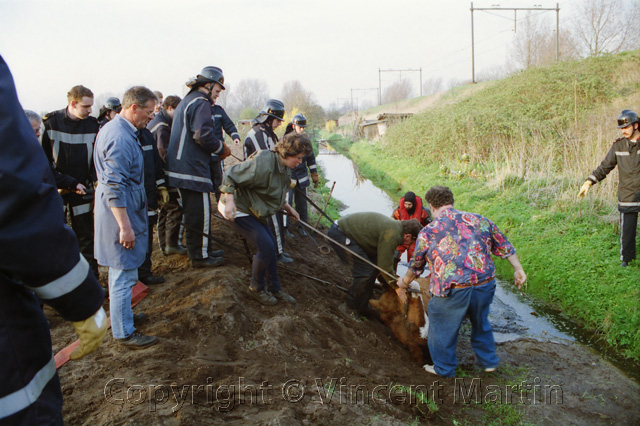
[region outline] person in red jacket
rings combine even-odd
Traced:
[[[423,227],[432,221],[432,214],[427,208],[423,207],[422,199],[417,196],[413,192],[409,191],[399,200],[399,205],[392,214],[392,218],[396,220],[406,220],[417,219]],[[415,248],[415,240],[410,246],[404,245],[399,245],[396,249],[394,260],[394,269],[396,269],[402,255],[407,250],[407,261],[410,261]]]

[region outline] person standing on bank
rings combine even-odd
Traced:
[[[405,276],[398,279],[399,295],[401,301],[406,303],[406,290],[414,279],[421,274],[428,263],[430,271],[430,292],[432,296],[428,305],[429,320],[428,345],[434,366],[424,365],[425,371],[445,377],[454,377],[457,364],[456,348],[459,331],[464,318],[468,315],[472,324],[471,343],[479,363],[488,372],[495,371],[500,360],[497,356],[491,325],[488,318],[490,305],[495,294],[495,266],[490,254],[508,259],[514,270],[515,285],[519,290],[526,279],[526,275],[519,261],[514,247],[490,220],[478,214],[463,212],[453,208],[454,198],[450,188],[436,185],[428,190],[425,196],[435,219],[419,232],[414,254]]]
[[[591,186],[601,181],[617,166],[619,174],[618,185],[618,209],[620,213],[620,226],[621,266],[625,267],[636,258],[636,240],[638,221],[638,214],[640,210],[640,128],[640,121],[636,113],[628,109],[623,110],[617,121],[623,136],[615,141],[603,161],[588,177],[580,189],[579,197],[583,198],[588,192]]]
[[[93,212],[94,198],[93,184],[96,178],[95,171],[92,161],[94,142],[99,129],[98,121],[91,114],[94,98],[92,91],[81,85],[76,85],[67,94],[68,104],[66,108],[47,114],[43,119],[45,131],[42,136],[42,146],[49,161],[60,174],[66,175],[68,180],[74,182],[67,186],[74,188],[81,190],[65,193],[63,197],[68,220],[78,239],[80,250],[89,263],[94,274],[99,277],[98,266],[94,257]],[[56,183],[61,181],[56,177]]]
[[[167,189],[169,196],[169,202],[164,200],[159,209],[158,216],[158,227],[157,229],[158,241],[161,251],[165,255],[177,254],[183,255],[187,254],[187,250],[178,244],[180,224],[182,223],[182,209],[177,188],[172,188],[167,185]],[[162,168],[166,173],[166,156],[170,140],[171,128],[175,111],[181,100],[178,96],[171,95],[164,99],[160,112],[156,114],[147,127],[151,132],[155,139],[158,153],[161,161]]]
[[[98,119],[99,127],[101,128],[107,123],[114,118],[116,114],[120,112],[122,108],[121,103],[119,99],[115,97],[109,97],[105,102],[104,106],[100,109]]]
[[[157,224],[158,211],[158,207],[169,201],[170,196],[166,186],[162,162],[159,155],[155,139],[149,130],[146,127],[139,130],[139,140],[143,151],[144,173],[144,183],[147,202],[148,230],[148,240],[147,251],[144,262],[138,269],[138,280],[147,285],[161,284],[165,281],[164,277],[159,275],[153,275],[152,268],[153,237],[155,225]]]
[[[302,221],[308,223],[308,209],[306,197],[306,188],[310,186],[309,172],[315,189],[319,184],[315,155],[312,151],[309,155],[304,158],[302,163],[292,170],[291,184],[292,188],[288,191],[287,201],[291,206],[295,206],[296,211],[298,212]],[[303,114],[299,113],[292,118],[292,122],[288,124],[284,134],[286,135],[292,132],[301,133],[305,132],[307,125],[307,119]],[[293,234],[289,231],[289,218],[285,216],[284,223],[285,233],[287,237],[294,238]],[[303,227],[297,226],[298,233],[306,238],[307,234]]]
[[[254,125],[247,135],[243,147],[245,161],[254,153],[261,150],[272,150],[278,141],[278,137],[274,131],[282,124],[285,113],[285,106],[281,101],[274,99],[269,99],[254,121]],[[275,212],[272,218],[268,219],[276,240],[278,256],[276,260],[282,263],[292,263],[293,259],[288,254],[284,252],[284,219],[281,213]]]
[[[217,104],[217,98],[214,97],[212,107],[212,117],[214,124],[214,132],[217,138],[222,141],[224,140],[223,130],[233,141],[237,146],[240,142],[240,136],[235,125],[222,106]],[[219,201],[221,193],[218,187],[221,185],[224,174],[224,164],[217,155],[211,153],[211,171],[215,194],[216,202]]]
[[[144,261],[148,245],[147,204],[144,183],[144,165],[143,152],[139,138],[139,130],[144,128],[152,118],[156,103],[156,97],[147,87],[135,86],[124,92],[122,111],[99,132],[95,147],[94,158],[98,180],[96,191],[95,250],[98,263],[109,268],[110,313],[113,337],[121,345],[135,349],[146,348],[158,342],[157,337],[144,335],[136,331],[131,305],[132,289],[138,281],[138,269]]]
[[[100,347],[107,330],[107,319],[102,305],[104,293],[93,274],[85,258],[80,254],[76,237],[64,221],[62,200],[57,192],[50,166],[22,110],[11,74],[4,60],[0,55],[0,150],[0,259],[0,351],[3,356],[0,365],[0,425],[63,425],[62,411],[63,398],[54,358],[49,324],[41,308],[41,300],[56,310],[64,320],[72,322],[81,344],[69,357],[76,361]],[[75,388],[79,393],[85,389]]]
[[[215,252],[211,249],[209,239],[205,236],[210,234],[210,193],[214,191],[210,167],[211,153],[215,154],[224,160],[230,153],[229,148],[215,136],[214,125],[211,114],[212,98],[217,98],[224,87],[224,77],[221,68],[207,65],[196,78],[186,83],[190,90],[178,106],[175,112],[166,160],[166,177],[170,186],[178,188],[182,202],[188,255],[193,267],[216,267],[224,263],[221,251]]]
[[[283,290],[277,272],[277,247],[275,239],[267,223],[274,213],[283,209],[299,221],[299,215],[286,201],[286,194],[289,188],[291,169],[300,164],[303,158],[311,152],[311,142],[306,134],[291,133],[275,146],[273,150],[262,150],[243,162],[232,166],[227,173],[220,188],[222,193],[218,208],[225,218],[233,221],[234,226],[239,233],[257,246],[257,253],[253,256],[251,281],[248,293],[264,305],[275,305],[279,299],[294,304],[296,300]]]

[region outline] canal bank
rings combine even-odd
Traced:
[[[640,364],[624,356],[601,340],[594,338],[594,333],[573,320],[558,309],[531,295],[515,290],[511,284],[499,279],[495,297],[490,316],[497,342],[501,343],[523,339],[554,342],[559,344],[574,343],[586,346],[600,357],[612,363],[626,375],[636,381],[640,380]],[[329,144],[324,143],[319,146],[317,161],[324,172],[325,179],[337,182],[332,196],[346,206],[340,215],[366,211],[373,211],[390,216],[398,203],[388,193],[377,187],[361,173],[357,164],[337,151]],[[398,268],[406,268],[406,254]]]

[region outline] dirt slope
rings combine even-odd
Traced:
[[[154,273],[165,275],[166,283],[151,287],[149,295],[133,311],[147,313],[150,319],[136,326],[143,332],[160,337],[160,344],[139,352],[118,347],[109,333],[100,350],[80,361],[70,362],[59,370],[65,400],[63,414],[67,425],[172,425],[267,424],[290,425],[367,424],[377,425],[426,424],[480,424],[494,419],[508,425],[508,407],[523,412],[526,422],[542,425],[573,424],[577,425],[632,424],[640,423],[640,387],[594,353],[579,345],[520,340],[497,346],[503,367],[496,373],[486,374],[476,368],[466,326],[457,348],[462,379],[438,379],[420,368],[384,325],[373,318],[360,323],[343,317],[336,307],[346,298],[341,290],[281,269],[280,275],[284,288],[299,301],[295,306],[282,303],[272,307],[263,306],[246,294],[251,270],[240,239],[226,223],[213,218],[213,236],[227,242],[224,266],[211,270],[191,269],[186,256],[163,257],[156,247],[153,257]],[[343,286],[349,286],[349,273],[334,253],[322,256],[307,237],[287,241],[287,250],[295,260],[288,268]],[[50,324],[55,352],[75,340],[73,328],[49,308],[44,308]],[[415,396],[408,395],[407,390],[420,391],[437,402],[431,410]],[[520,384],[527,393],[521,394],[504,384]],[[500,401],[484,409],[472,402]]]

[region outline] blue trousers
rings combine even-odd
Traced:
[[[109,281],[110,307],[110,314],[113,337],[119,339],[129,337],[135,330],[131,305],[132,293],[132,289],[136,284],[138,280],[138,269],[124,270],[109,267],[109,271],[108,275]]]
[[[258,291],[268,290],[270,292],[275,293],[281,291],[281,284],[277,272],[277,247],[275,238],[268,225],[261,222],[253,216],[244,216],[235,219],[233,222],[235,229],[244,237],[248,240],[253,242],[257,247],[257,253],[254,255],[252,265],[251,289]]]
[[[490,305],[494,297],[496,285],[495,279],[485,284],[476,287],[456,288],[451,290],[448,297],[432,297],[428,305],[429,326],[428,335],[428,344],[436,373],[444,377],[454,377],[457,364],[456,349],[459,332],[464,317],[468,314],[472,325],[471,343],[479,363],[483,368],[498,367],[499,359],[495,353],[495,342],[493,337],[492,328],[488,318]]]

